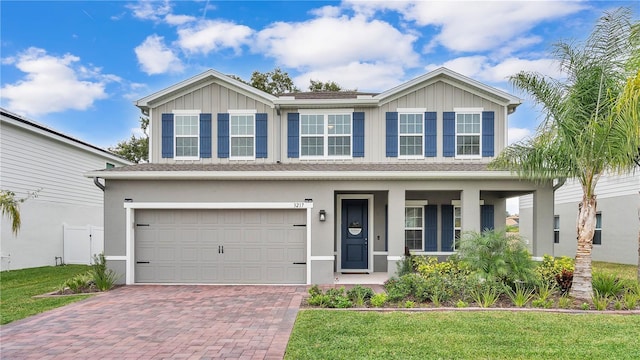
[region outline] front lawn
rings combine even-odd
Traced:
[[[501,311],[481,312],[448,311],[438,312],[374,312],[311,310],[304,310],[299,313],[287,347],[285,359],[640,359],[640,315],[569,314]]]
[[[622,279],[635,280],[637,279],[637,265],[620,264],[596,261],[592,261],[592,272],[599,272],[607,274],[613,274],[617,276]]]
[[[36,295],[40,295],[58,290],[65,281],[80,273],[84,273],[90,270],[90,266],[80,265],[51,266],[0,272],[0,324],[4,324],[71,303],[85,298],[91,295],[83,295],[46,298],[32,298]]]

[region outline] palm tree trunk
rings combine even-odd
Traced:
[[[596,220],[596,209],[597,203],[594,195],[590,196],[585,194],[582,201],[579,206],[577,226],[577,248],[575,262],[575,267],[572,286],[570,291],[570,295],[575,298],[583,300],[591,300],[592,294],[592,242],[595,230]]]

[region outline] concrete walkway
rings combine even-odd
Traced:
[[[306,291],[304,286],[125,286],[89,299],[2,326],[0,330],[0,358],[5,359],[201,359],[215,358],[238,359],[282,359],[302,299]]]

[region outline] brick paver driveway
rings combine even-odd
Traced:
[[[223,358],[246,359],[282,359],[305,288],[292,286],[129,286],[119,288],[92,298],[22,320],[2,326],[0,332],[0,358],[5,359],[59,359],[101,359],[108,358],[131,359],[182,358],[190,359]]]

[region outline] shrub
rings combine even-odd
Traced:
[[[415,298],[418,291],[418,289],[424,289],[424,278],[417,274],[413,273],[403,275],[399,278],[391,278],[385,282],[384,286],[388,296],[388,300],[394,302],[403,300],[411,296]]]
[[[534,278],[534,263],[522,239],[518,236],[506,235],[505,231],[487,230],[482,233],[472,232],[464,233],[461,239],[458,254],[462,262],[468,265],[471,270],[479,273],[488,280],[497,280],[507,284],[512,285],[518,281],[531,282]]]
[[[567,290],[571,287],[573,271],[574,271],[574,259],[565,256],[559,257],[555,257],[548,255],[544,255],[542,263],[537,266],[534,271],[536,274],[539,281],[547,282],[549,285],[554,286],[558,285],[562,288],[566,288]],[[558,276],[563,274],[563,270],[566,270],[568,276],[568,272],[571,272],[571,283],[566,284],[567,278],[566,276],[559,279],[563,281],[563,284],[558,284]]]
[[[348,308],[353,306],[352,302],[349,299],[345,294],[344,286],[338,289],[330,288],[324,293],[316,286],[309,289],[310,296],[307,302],[309,305],[330,308]]]
[[[639,300],[639,296],[633,291],[629,289],[627,289],[623,295],[623,301],[626,309],[631,310],[635,309],[637,305]]]
[[[387,301],[387,294],[385,293],[377,293],[372,296],[370,300],[370,304],[375,307],[382,307]]]
[[[616,275],[612,274],[598,273],[594,273],[592,279],[592,284],[594,292],[602,296],[607,297],[615,297],[621,293],[624,288],[624,282],[619,279]]]
[[[73,293],[80,293],[88,291],[92,285],[92,275],[89,273],[83,273],[75,276],[65,281],[60,289],[63,291],[67,289]]]
[[[464,308],[469,306],[470,305],[466,302],[460,299],[460,300],[457,301],[455,305],[456,305],[457,308]]]
[[[572,305],[572,299],[566,296],[561,296],[558,301],[558,307],[563,309],[567,309],[571,307]]]
[[[111,289],[119,278],[119,275],[112,270],[107,268],[104,253],[100,253],[99,255],[94,255],[93,258],[92,270],[90,272],[94,283],[97,289],[101,291],[106,291]]]
[[[404,306],[406,308],[414,308],[415,306],[415,302],[410,300],[406,300],[408,301],[405,301]]]
[[[556,284],[557,284],[562,294],[564,294],[568,293],[572,285],[573,277],[573,271],[568,269],[562,269],[560,274],[556,274],[555,277]]]
[[[397,271],[397,276],[400,277],[414,272],[413,260],[413,256],[410,254],[408,254],[401,260],[396,263]]]
[[[347,291],[347,296],[352,303],[361,308],[374,294],[373,289],[359,285],[355,285],[354,287]]]
[[[528,289],[524,284],[520,283],[515,283],[515,290],[508,286],[505,286],[505,292],[512,302],[516,307],[523,307],[533,298],[534,294],[534,289]]]
[[[485,308],[493,306],[496,303],[500,296],[502,291],[502,284],[486,280],[488,281],[479,282],[475,288],[473,289],[471,293],[475,302],[481,307]]]
[[[610,297],[609,296],[605,294],[601,294],[599,291],[594,289],[594,293],[592,296],[592,301],[596,309],[596,310],[603,311],[601,310],[606,310],[608,305],[610,301]]]

